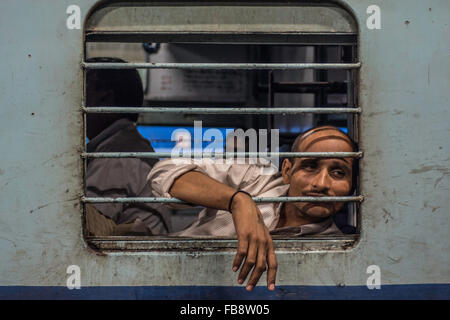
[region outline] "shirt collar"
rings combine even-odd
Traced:
[[[313,223],[300,226],[292,226],[279,228],[275,229],[270,232],[271,235],[280,235],[299,236],[312,235],[312,234],[316,235],[322,233],[331,227],[332,227],[333,221],[331,216],[323,221],[317,223]]]

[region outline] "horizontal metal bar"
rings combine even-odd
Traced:
[[[260,107],[256,108],[234,107],[230,108],[206,107],[106,107],[101,106],[97,107],[81,107],[83,112],[90,113],[171,113],[196,114],[200,113],[211,114],[300,114],[304,113],[327,114],[361,113],[361,108],[312,108],[284,107],[280,108],[276,107],[272,108],[267,107],[263,108]]]
[[[168,32],[130,31],[102,30],[96,29],[87,30],[85,36],[87,42],[130,42],[177,43],[190,43],[213,44],[268,44],[284,46],[289,45],[356,45],[358,36],[354,33],[277,33],[253,32],[241,32],[237,33],[227,32],[216,32],[212,33],[191,31],[187,32],[180,31],[174,32]]]
[[[325,158],[361,158],[364,153],[360,151],[358,152],[235,152],[209,153],[193,152],[189,154],[185,153],[173,154],[170,152],[98,152],[88,153],[84,152],[80,155],[84,158],[169,158],[173,157],[188,158],[210,158],[214,157],[219,158],[232,158],[237,157],[243,158],[247,157],[251,158],[255,158],[259,157],[264,158],[277,157],[296,157],[294,158],[302,157]]]
[[[303,197],[252,197],[253,201],[257,203],[287,202],[347,202],[362,202],[365,198],[362,196],[354,196],[332,197],[316,197],[307,196]],[[153,197],[131,197],[125,198],[91,197],[82,197],[82,202],[87,203],[168,203],[189,204],[189,203],[175,198]]]
[[[361,66],[361,62],[355,63],[135,63],[90,63],[82,62],[81,66],[87,69],[133,69],[137,68],[142,69],[215,69],[238,70],[284,70],[321,69],[356,69]]]

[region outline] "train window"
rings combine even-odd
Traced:
[[[263,1],[242,3],[226,1],[197,4],[182,1],[149,3],[143,1],[129,2],[112,1],[102,3],[92,10],[85,27],[84,88],[83,105],[86,147],[84,153],[86,192],[84,197],[86,220],[84,233],[89,244],[104,252],[119,250],[212,250],[235,249],[236,239],[224,237],[172,237],[156,231],[165,229],[170,234],[183,230],[196,220],[203,207],[175,208],[163,204],[178,200],[154,197],[142,192],[142,185],[133,187],[141,190],[134,196],[120,196],[125,193],[118,184],[110,195],[89,184],[88,167],[99,159],[134,159],[128,163],[132,172],[127,177],[98,174],[94,179],[123,182],[136,176],[140,160],[149,168],[159,160],[170,157],[173,150],[181,145],[195,153],[204,152],[209,142],[196,143],[196,131],[201,125],[200,138],[210,128],[225,138],[216,141],[216,153],[225,151],[226,138],[230,131],[237,129],[267,130],[270,137],[273,128],[278,130],[276,148],[269,136],[266,150],[278,155],[277,166],[287,157],[291,157],[290,148],[300,132],[316,126],[331,125],[346,133],[358,144],[359,121],[358,90],[357,24],[348,12],[335,4],[310,5],[304,2],[280,1],[276,3]],[[309,236],[297,237],[273,235],[278,250],[331,250],[351,247],[359,239],[361,215],[359,205],[362,200],[356,178],[354,193],[339,200],[346,203],[332,218],[343,235],[335,236]],[[116,140],[119,145],[105,147],[99,151],[92,147],[109,123],[125,118],[135,121],[142,147],[129,147],[129,140]],[[154,236],[144,236],[139,226],[119,216],[123,210],[147,205],[159,214],[163,223],[153,222]],[[115,211],[105,215],[128,228],[111,233],[110,227],[108,236],[95,234],[88,229],[96,222],[88,221],[88,211],[94,207],[99,212],[110,210]],[[88,79],[97,76],[102,69],[109,84],[118,79],[121,93],[103,89]],[[357,164],[362,150],[355,150],[350,155]],[[122,102],[111,98],[119,95],[126,97]],[[130,97],[135,94],[142,97],[135,102]],[[132,85],[137,78],[141,86]],[[112,166],[124,166],[126,161]],[[140,221],[146,217],[136,214]],[[278,198],[282,203],[289,200]]]

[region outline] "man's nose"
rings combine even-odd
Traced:
[[[330,177],[327,170],[324,168],[315,176],[312,182],[312,186],[318,191],[322,192],[327,193],[330,188],[331,184]]]

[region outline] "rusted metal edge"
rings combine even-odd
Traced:
[[[154,240],[150,240],[144,237],[120,237],[91,237],[86,240],[97,249],[105,253],[112,252],[212,252],[235,251],[237,247],[237,239],[191,239],[182,238],[174,240],[173,238],[163,238],[159,237]],[[339,237],[326,237],[290,238],[273,236],[275,249],[281,251],[285,250],[306,251],[322,250],[326,251],[333,250],[345,250],[352,247],[358,239],[360,235],[347,235]]]

